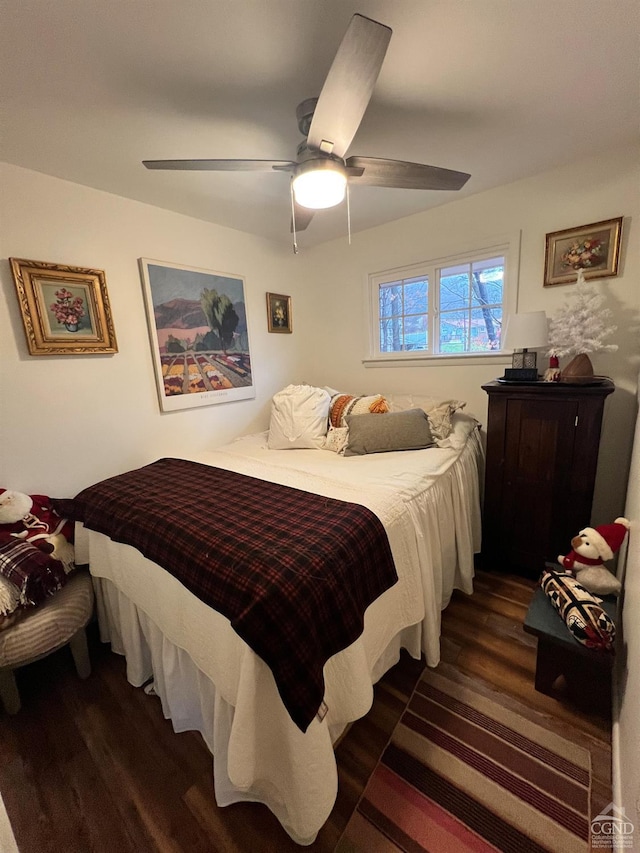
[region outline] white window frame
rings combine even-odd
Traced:
[[[509,314],[516,312],[518,299],[520,247],[520,233],[514,234],[484,241],[473,248],[405,266],[369,274],[367,282],[369,327],[369,352],[362,362],[367,366],[419,363],[432,360],[454,364],[471,360],[480,363],[484,359],[492,362],[499,358],[504,359],[511,351],[498,350],[494,352],[438,353],[433,352],[434,343],[438,340],[439,292],[439,269],[500,256],[504,257],[503,323]],[[379,286],[383,284],[417,277],[427,277],[429,282],[428,327],[428,349],[402,352],[380,352]]]

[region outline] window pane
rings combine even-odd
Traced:
[[[381,285],[379,289],[379,309],[380,317],[388,317],[402,313],[402,282],[392,283]]]
[[[380,352],[398,352],[402,350],[402,318],[398,317],[389,319],[381,319],[380,324]]]
[[[447,267],[442,268],[441,272],[441,276],[444,277],[460,275],[468,276],[470,269],[470,263],[465,263]]]
[[[472,267],[473,271],[476,272],[488,271],[497,268],[504,268],[504,256],[499,256],[493,258],[485,259],[473,262]]]
[[[413,316],[405,318],[405,350],[426,350],[428,345],[427,317],[424,313],[423,315]]]
[[[414,280],[409,280],[405,282],[404,295],[404,314],[426,314],[428,309],[427,303],[428,297],[428,281],[424,278]]]
[[[502,303],[503,297],[503,291],[502,282],[490,282],[486,284],[477,283],[474,276],[472,306],[493,305],[498,305]]]
[[[428,306],[428,279],[425,275],[412,278],[380,284],[378,289],[380,330],[380,352],[397,352],[409,350],[427,350]]]
[[[468,318],[469,316],[467,311],[455,311],[440,315],[440,353],[461,353],[467,351],[468,331]]]
[[[471,311],[471,341],[470,352],[492,351],[501,349],[502,308],[478,308]]]
[[[504,258],[498,258],[487,261],[473,263],[472,281],[473,297],[472,302],[473,306],[490,305],[500,305],[503,300],[504,270]]]
[[[440,276],[440,304],[441,310],[451,310],[468,306],[469,302],[469,268],[466,266],[462,272],[451,273],[451,268],[448,270],[442,270]]]

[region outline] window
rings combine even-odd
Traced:
[[[505,261],[504,255],[493,258],[470,262],[437,270],[439,293],[438,331],[439,347],[436,351],[442,353],[465,353],[495,351],[500,349]]]
[[[428,278],[423,276],[381,284],[379,290],[380,351],[385,352],[393,352],[428,349]]]
[[[507,305],[514,301],[507,283],[508,269],[517,269],[510,241],[487,249],[376,274],[369,277],[373,358],[381,359],[438,356],[460,356],[500,352],[503,316],[507,316]]]

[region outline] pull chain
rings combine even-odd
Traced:
[[[295,207],[293,185],[293,181],[291,181],[290,186],[291,209],[292,217],[293,249],[294,254],[298,254],[299,251],[297,241]],[[348,183],[347,182],[346,191],[347,226],[348,230],[348,244],[351,245],[351,225],[350,202],[350,192]]]
[[[294,254],[298,254],[297,236],[296,229],[295,206],[294,199],[293,184],[293,180],[291,180],[290,185],[291,208],[292,214],[292,223],[293,245],[293,250]]]

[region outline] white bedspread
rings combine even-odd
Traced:
[[[177,730],[199,729],[213,754],[216,800],[220,806],[243,800],[263,801],[276,815],[290,836],[301,844],[310,844],[332,809],[338,787],[332,743],[348,723],[369,711],[373,696],[372,684],[397,660],[402,647],[418,658],[422,649],[430,666],[439,662],[440,610],[446,606],[454,588],[472,592],[473,555],[480,545],[478,466],[481,452],[478,434],[473,430],[462,451],[440,448],[345,458],[323,450],[268,450],[265,434],[244,437],[216,451],[186,458],[331,497],[363,504],[378,515],[386,529],[400,581],[367,609],[362,637],[324,665],[326,717],[314,720],[304,735],[294,724],[283,707],[270,670],[232,630],[227,619],[194,597],[176,579],[133,549],[77,525],[76,560],[89,563],[96,586],[101,637],[127,658],[127,677],[132,684],[141,685],[152,675],[166,715]],[[469,418],[456,420],[457,436],[463,440],[470,427]]]

